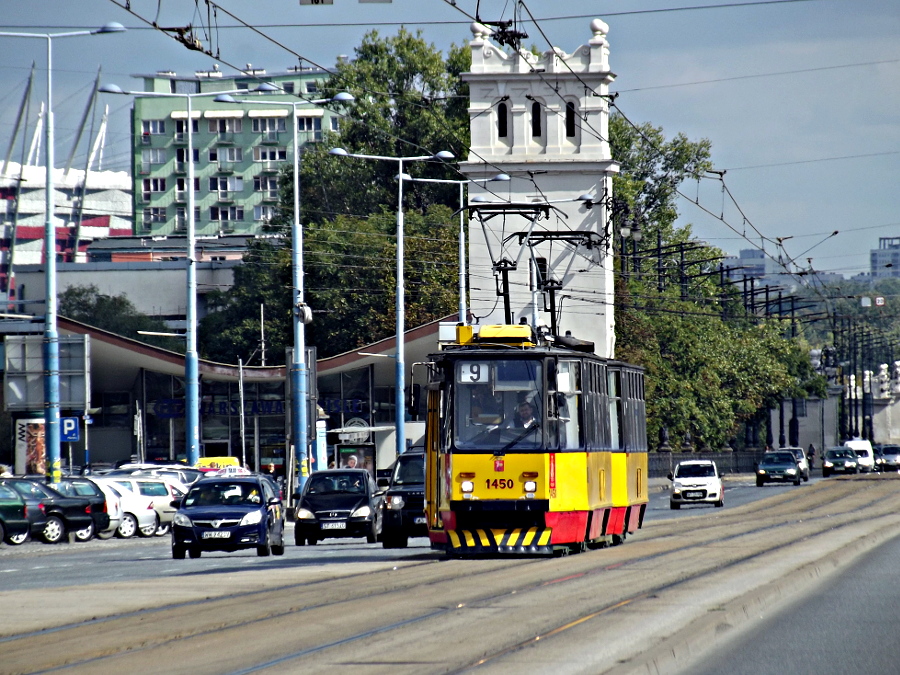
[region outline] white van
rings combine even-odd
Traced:
[[[858,466],[860,472],[871,472],[875,470],[874,450],[870,441],[857,439],[844,441],[844,446],[853,449],[858,458]]]

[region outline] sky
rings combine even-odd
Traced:
[[[726,3],[722,0],[528,0],[525,4],[538,23],[523,22],[527,46],[571,52],[590,38],[589,21],[596,16],[609,24],[610,60],[618,106],[631,121],[661,127],[669,138],[680,132],[692,140],[710,139],[715,169],[725,171],[724,180],[684,184],[679,223],[691,226],[695,235],[730,254],[762,245],[769,255],[790,257],[801,266],[850,276],[869,269],[869,250],[878,247],[878,237],[900,237],[900,4],[897,0],[746,0]],[[6,3],[0,31],[50,33],[95,28],[115,20],[129,29],[127,33],[53,39],[53,81],[57,167],[65,161],[99,67],[104,81],[127,89],[142,86],[130,76],[171,69],[182,75],[213,68],[214,58],[184,46],[149,25],[192,26],[218,57],[225,74],[248,64],[274,72],[302,62],[331,68],[339,55],[350,55],[368,30],[393,35],[402,24],[442,49],[471,40],[470,24],[478,6],[482,20],[512,18],[513,0],[404,0],[364,4],[354,0],[332,0],[333,5],[301,5],[298,0],[218,0],[214,15],[201,0],[31,0]],[[0,71],[0,151],[5,155],[32,61],[38,65],[35,101],[43,100],[46,89],[46,40],[0,37],[3,67]],[[111,114],[104,169],[128,170],[130,100],[107,96]]]

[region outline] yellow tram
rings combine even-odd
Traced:
[[[642,368],[594,355],[593,344],[572,338],[536,335],[528,325],[483,325],[476,335],[473,327],[459,325],[454,343],[429,356],[428,405],[426,424],[426,510],[432,547],[454,555],[501,554],[558,554],[618,543],[641,526],[647,503],[647,446]]]

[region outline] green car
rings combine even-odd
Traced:
[[[0,485],[0,540],[11,543],[10,538],[18,535],[27,534],[30,528],[25,502],[20,495],[9,487],[4,485]]]
[[[756,472],[756,487],[761,487],[767,482],[791,482],[795,485],[801,485],[802,473],[792,452],[788,450],[774,451],[765,453],[758,465]]]

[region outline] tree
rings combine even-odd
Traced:
[[[131,339],[137,340],[173,351],[184,353],[184,342],[176,338],[140,335],[137,331],[170,332],[168,326],[162,321],[140,313],[124,294],[113,296],[100,293],[99,288],[93,284],[84,286],[69,286],[59,297],[58,311],[60,315]]]

